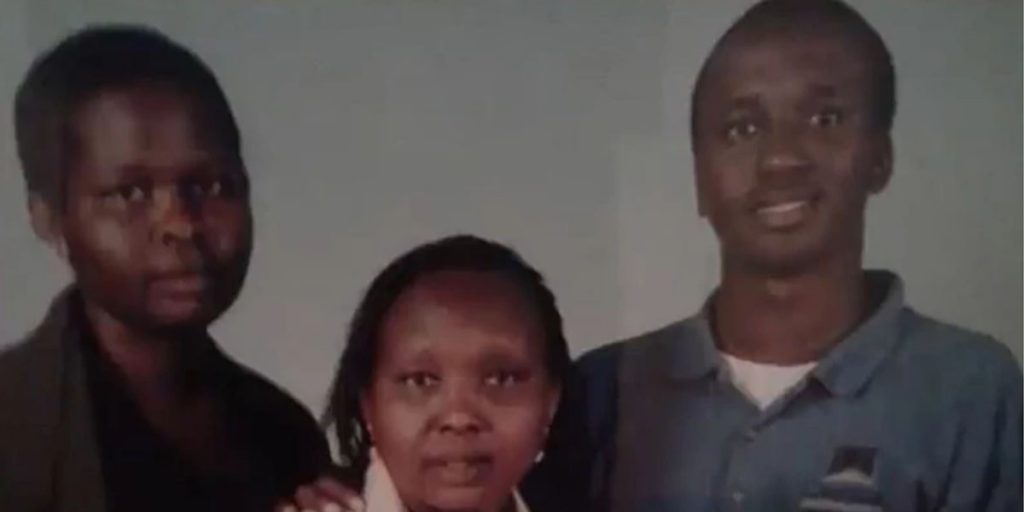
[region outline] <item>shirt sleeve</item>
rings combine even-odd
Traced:
[[[613,466],[616,389],[618,353],[617,346],[591,352],[576,363],[563,391],[560,407],[550,433],[544,458],[527,476],[523,484],[524,495],[534,511],[543,510],[585,510],[591,512],[601,512],[608,509],[608,479]]]
[[[1022,474],[1022,436],[1024,429],[1022,422],[1022,408],[1024,384],[1020,368],[1011,354],[1004,346],[994,344],[998,349],[991,352],[973,367],[976,376],[965,391],[961,430],[953,460],[943,510],[998,512],[1022,510],[1022,488],[1024,481]]]
[[[543,457],[528,473],[521,484],[521,489],[532,510],[591,510],[589,492],[591,471],[594,467],[596,455],[591,437],[588,432],[585,417],[585,398],[577,374],[566,381],[559,407],[547,440]]]

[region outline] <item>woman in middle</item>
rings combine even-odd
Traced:
[[[299,488],[294,504],[284,505],[279,510],[342,510],[338,501],[351,494],[347,489],[359,490],[367,512],[542,512],[540,502],[527,504],[517,490],[522,478],[543,455],[571,362],[555,300],[540,274],[506,246],[470,236],[455,236],[418,247],[391,263],[374,279],[355,313],[331,392],[327,416],[337,436],[341,467],[339,474]]]

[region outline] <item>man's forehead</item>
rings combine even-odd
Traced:
[[[869,72],[871,67],[869,57],[864,46],[851,37],[840,34],[823,34],[817,31],[774,31],[765,33],[754,33],[746,37],[739,35],[720,47],[712,57],[709,70],[712,77],[725,78],[727,83],[737,79],[774,78],[792,78],[787,76],[795,70],[819,75],[819,83],[814,86],[824,91],[830,87],[840,87],[851,79]]]
[[[127,153],[171,151],[203,154],[214,153],[221,149],[215,144],[218,139],[207,119],[201,116],[195,100],[186,94],[168,88],[130,87],[126,88],[112,88],[99,91],[80,104],[74,114],[72,121],[77,151]]]
[[[81,106],[76,117],[76,124],[84,135],[100,136],[120,139],[136,133],[144,134],[148,137],[154,137],[191,132],[195,120],[187,103],[174,96],[163,96],[133,93],[112,90],[101,92]]]

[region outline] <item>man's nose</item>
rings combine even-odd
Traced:
[[[758,157],[758,170],[760,174],[771,176],[790,176],[796,173],[803,173],[810,169],[810,161],[801,127],[781,123],[771,129],[763,136]]]
[[[197,206],[180,192],[177,187],[155,187],[153,194],[152,216],[154,235],[159,242],[169,244],[193,239],[196,233],[198,212]]]

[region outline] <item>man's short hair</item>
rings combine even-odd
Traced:
[[[739,34],[769,28],[780,28],[798,33],[804,31],[821,30],[820,24],[841,28],[836,37],[850,37],[861,45],[871,68],[874,92],[874,127],[887,132],[891,131],[896,109],[896,77],[891,54],[880,35],[858,12],[841,0],[763,0],[747,10],[725,33],[717,42],[703,64],[691,93],[691,140],[695,146],[698,138],[697,123],[700,105],[712,63],[727,44]]]
[[[29,194],[37,195],[50,204],[63,206],[67,173],[73,141],[71,128],[76,110],[97,93],[106,89],[144,84],[167,86],[195,99],[229,158],[242,163],[239,131],[226,97],[212,72],[195,54],[153,29],[128,25],[107,25],[86,28],[66,38],[34,61],[17,91],[15,99],[15,130],[18,152]]]

